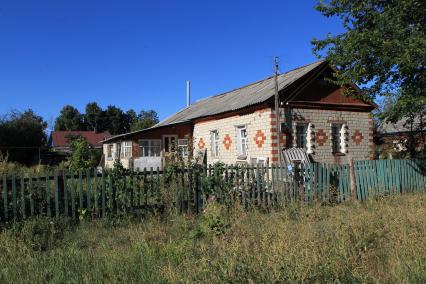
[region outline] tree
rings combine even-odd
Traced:
[[[105,111],[95,102],[86,104],[85,113],[81,114],[77,109],[69,105],[64,106],[55,122],[55,130],[66,130],[70,131],[77,130],[90,130],[100,132],[108,130],[112,135],[120,134],[132,131],[144,129],[152,126],[158,122],[158,114],[153,110],[142,110],[137,116],[135,110],[131,109],[126,112],[115,106],[109,105]]]
[[[133,131],[145,129],[151,127],[159,122],[158,115],[156,111],[152,110],[147,110],[149,111],[142,110],[137,117],[135,121],[134,119],[130,127],[132,132]]]
[[[68,160],[70,170],[75,171],[89,168],[97,166],[97,159],[96,154],[93,149],[91,149],[90,145],[85,138],[79,136],[77,137],[70,137],[71,141],[70,145],[71,151],[71,155]]]
[[[129,126],[129,131],[134,131],[133,125],[137,123],[138,121],[138,116],[135,111],[136,110],[130,109],[126,112],[126,116],[127,122]]]
[[[110,133],[114,135],[124,133],[129,131],[130,127],[129,123],[125,114],[121,109],[111,105],[109,106],[108,106],[105,112],[105,128],[109,130]]]
[[[60,131],[72,131],[85,130],[86,126],[83,119],[83,116],[77,109],[70,105],[65,105],[62,109],[58,118],[56,119],[55,124],[55,130]]]
[[[38,148],[46,146],[47,141],[45,132],[44,132],[47,127],[47,123],[31,109],[29,109],[23,112],[13,111],[0,119],[0,151],[8,154],[8,158],[10,161],[14,161],[22,163],[29,164],[33,162],[38,154]]]
[[[84,121],[87,126],[87,128],[96,132],[105,130],[104,129],[104,117],[102,108],[98,106],[97,102],[87,103],[85,110],[84,119]]]
[[[372,100],[381,95],[397,97],[395,105],[381,115],[384,119],[395,122],[415,110],[423,109],[426,103],[426,0],[332,0],[330,1],[320,1],[315,8],[327,17],[339,17],[342,21],[346,32],[334,36],[329,34],[325,39],[312,41],[316,55],[327,58],[337,69],[335,83],[340,84],[346,84],[353,82],[361,86],[366,98]]]

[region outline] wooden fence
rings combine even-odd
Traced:
[[[231,204],[239,202],[246,207],[255,207],[268,208],[285,205],[289,201],[338,203],[351,200],[350,172],[349,165],[332,165],[313,163],[305,166],[290,167],[284,166],[232,166],[221,165],[183,169],[176,169],[165,172],[152,169],[120,175],[107,171],[99,174],[96,170],[80,171],[76,173],[58,173],[51,175],[31,177],[3,176],[0,185],[0,217],[2,221],[14,219],[24,219],[30,216],[39,215],[58,218],[62,216],[71,218],[98,217],[115,214],[136,214],[145,215],[165,212],[167,210],[198,213],[208,201],[213,199],[219,202]],[[363,201],[376,196],[426,191],[426,160],[376,160],[374,161],[359,161],[354,163],[356,189],[355,196],[357,200]]]

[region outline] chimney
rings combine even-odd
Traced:
[[[191,106],[190,105],[190,82],[191,81],[187,80],[187,107]]]

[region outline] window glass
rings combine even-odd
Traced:
[[[219,154],[219,138],[218,131],[216,130],[212,131],[211,132],[211,150],[212,156],[218,156]]]
[[[107,147],[107,158],[111,158],[112,156],[112,154],[113,144],[108,144]]]
[[[140,153],[140,157],[159,157],[161,154],[161,140],[141,140],[139,141]]]
[[[247,156],[247,130],[245,126],[240,126],[242,127],[237,127],[236,132],[237,130],[237,152],[238,156],[245,157]]]
[[[132,142],[130,141],[126,141],[124,142],[123,143],[123,144],[121,148],[122,149],[122,153],[121,157],[126,158],[127,158],[131,157],[132,149]]]
[[[150,140],[151,151],[150,155],[155,157],[159,157],[161,154],[161,140]]]
[[[179,155],[181,155],[181,157],[187,157],[188,155],[188,139],[179,139],[178,142],[178,147]]]
[[[305,124],[297,124],[296,127],[296,147],[299,148],[306,148],[306,144],[307,138],[306,140],[307,134],[307,125]]]
[[[334,123],[331,127],[332,145],[332,152],[334,153],[338,153],[341,151],[340,138],[340,131],[342,127],[342,124],[338,124]]]
[[[117,143],[116,146],[116,155],[115,153],[116,158],[115,156],[116,159],[121,158],[121,143]]]

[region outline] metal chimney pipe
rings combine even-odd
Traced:
[[[190,82],[191,81],[187,80],[187,107],[191,106],[190,105]]]

